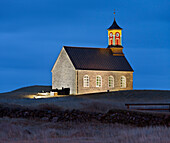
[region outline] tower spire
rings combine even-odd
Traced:
[[[115,19],[115,8],[114,11],[113,15],[114,13],[114,21]]]

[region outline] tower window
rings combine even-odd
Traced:
[[[121,76],[121,88],[126,88],[126,77],[125,76]]]
[[[102,78],[99,74],[96,78],[96,87],[102,87]]]
[[[120,34],[121,33],[117,32],[115,34],[115,45],[120,45]]]
[[[89,76],[87,75],[86,74],[83,78],[83,87],[89,87]]]
[[[109,76],[108,80],[108,84],[109,88],[113,88],[114,86],[114,77],[113,76]]]

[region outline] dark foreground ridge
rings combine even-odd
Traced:
[[[50,109],[42,109],[44,110],[21,108],[17,108],[5,107],[1,106],[0,109],[0,117],[19,118],[23,118],[37,120],[49,122],[91,122],[112,123],[116,123],[132,125],[140,127],[151,126],[165,126],[170,127],[170,114],[147,113],[134,111],[124,110],[120,110],[116,109],[110,110],[106,113],[88,112],[86,112],[78,110],[65,110],[65,111]]]

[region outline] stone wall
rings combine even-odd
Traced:
[[[60,53],[56,62],[52,70],[52,89],[57,89],[55,88],[61,89],[62,87],[66,88],[70,88],[70,94],[76,94],[76,73],[75,69],[64,48],[63,48]]]
[[[111,91],[124,90],[132,90],[133,88],[133,72],[119,71],[102,71],[84,70],[78,70],[78,94],[92,93],[99,92],[106,92],[107,90]],[[89,87],[83,87],[83,79],[84,75],[88,75],[89,77]],[[99,75],[102,77],[102,87],[96,87],[96,76]],[[109,88],[108,84],[108,80],[109,76],[113,76],[114,78],[114,86],[113,88]],[[121,76],[125,76],[126,78],[126,88],[122,88],[120,87],[121,83]]]
[[[65,111],[53,109],[45,109],[41,110],[33,109],[16,108],[0,107],[0,118],[4,117],[17,118],[35,119],[38,120],[50,122],[91,122],[112,123],[128,124],[136,126],[144,127],[145,126],[161,126],[159,125],[170,127],[170,116],[169,114],[147,113],[134,111],[122,110],[111,110],[106,113],[88,112],[86,112],[78,110],[65,110]]]

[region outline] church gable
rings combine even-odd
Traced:
[[[69,57],[64,48],[63,47],[56,61],[52,70],[52,89],[61,89],[62,87],[66,88],[70,88],[70,94],[75,93],[76,85],[76,72],[74,67]]]
[[[51,71],[52,73],[54,69],[55,69],[56,65],[60,63],[61,62],[65,61],[70,63],[71,64],[70,67],[72,64],[73,68],[75,68],[74,65],[73,65],[71,60],[70,59],[70,58],[67,53],[64,47],[63,46],[62,50],[61,50],[59,55]],[[60,65],[63,66],[64,66],[64,64]]]

